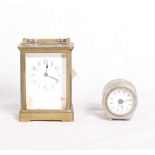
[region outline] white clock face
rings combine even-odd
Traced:
[[[27,109],[61,109],[65,108],[66,100],[65,101],[66,95],[66,56],[65,54],[57,53],[26,53],[26,101]]]
[[[122,116],[130,113],[133,109],[135,105],[135,98],[133,94],[129,89],[125,88],[116,88],[111,91],[107,97],[106,102],[107,107],[110,112],[115,115]]]

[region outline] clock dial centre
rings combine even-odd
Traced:
[[[118,102],[119,104],[123,104],[123,100],[121,99],[119,99]]]
[[[46,73],[43,74],[45,75],[43,76],[48,77],[48,74]]]

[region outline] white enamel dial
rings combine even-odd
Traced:
[[[65,54],[58,53],[27,53],[26,56],[26,101],[27,109],[60,109],[65,108],[66,88],[66,58]]]
[[[111,90],[106,99],[106,104],[108,109],[111,113],[115,115],[122,116],[130,113],[133,109],[135,105],[135,97],[133,93],[128,89],[124,87],[120,88],[116,88],[112,90]]]

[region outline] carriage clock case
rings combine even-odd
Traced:
[[[69,121],[73,121],[74,117],[72,102],[71,98],[72,72],[71,73],[72,67],[71,59],[72,55],[72,51],[74,46],[70,41],[70,39],[28,39],[24,38],[22,42],[19,44],[18,48],[20,51],[20,62],[21,84],[21,108],[19,114],[19,120],[25,122],[23,121],[44,120],[48,120]]]

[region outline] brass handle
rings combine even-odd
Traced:
[[[32,44],[66,44],[70,43],[70,39],[69,38],[61,39],[31,39],[23,38],[23,43],[27,44],[25,43]]]

